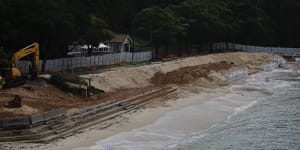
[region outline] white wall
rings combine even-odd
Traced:
[[[98,66],[115,64],[121,62],[141,62],[148,61],[152,59],[152,55],[151,51],[147,51],[149,52],[143,52],[131,53],[127,52],[125,53],[109,54],[100,56],[80,57],[63,58],[47,60],[46,63],[44,72],[55,72],[73,68],[87,67],[94,66]],[[28,68],[31,63],[29,62],[31,61],[19,61],[17,65],[18,68],[24,73],[28,73]],[[42,60],[40,63],[40,70],[42,66]]]
[[[300,54],[300,48],[290,48],[272,47],[267,47],[255,46],[239,44],[228,43],[228,49],[239,50],[241,50],[249,52],[264,52],[268,53],[285,54],[292,54],[290,55],[296,54]],[[218,43],[214,43],[213,45],[213,49],[216,50],[223,50],[227,49],[227,47],[226,43],[222,42]]]

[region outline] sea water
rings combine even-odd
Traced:
[[[275,70],[250,76],[244,82],[234,83],[230,86],[231,92],[226,95],[198,105],[197,104],[168,113],[159,119],[154,123],[141,128],[126,132],[123,132],[103,140],[98,141],[96,145],[89,147],[75,149],[78,150],[171,150],[182,150],[233,149],[300,149],[300,79],[298,74],[290,70]],[[208,122],[213,124],[209,129],[204,130],[196,124],[212,119],[207,117],[213,117],[216,122]],[[214,118],[227,118],[219,120]]]
[[[267,90],[272,90],[273,94],[265,97],[249,108],[233,116],[221,123],[198,135],[194,135],[193,141],[189,142],[184,141],[171,149],[181,150],[216,149],[257,149],[300,150],[300,90],[299,77],[289,72],[285,72],[275,71],[275,72],[257,75],[255,80],[259,80],[266,77],[274,78],[268,82],[278,83]],[[255,86],[256,82],[250,82],[249,85]]]

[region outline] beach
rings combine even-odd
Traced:
[[[285,88],[290,87],[290,83],[285,81],[278,80],[278,72],[282,75],[287,72],[277,71],[258,74],[250,77],[243,83],[237,83],[231,86],[227,89],[216,89],[209,92],[202,93],[185,98],[179,99],[176,101],[171,101],[170,105],[167,109],[161,108],[159,110],[165,110],[160,117],[154,119],[140,127],[136,126],[128,130],[122,131],[107,138],[99,139],[93,146],[73,148],[77,150],[120,149],[120,150],[139,149],[147,150],[172,149],[181,144],[194,141],[193,136],[197,135],[197,138],[205,136],[206,132],[239,114],[256,105],[265,99],[275,97]],[[145,123],[150,114],[156,114],[158,109],[147,109],[132,116],[127,123],[121,123],[120,127],[135,125],[139,124],[141,121]],[[271,78],[269,82],[265,80],[267,77]]]
[[[276,69],[275,73],[273,70],[245,76],[240,76],[242,79],[224,85],[218,80],[213,80],[215,84],[207,84],[206,80],[197,79],[187,84],[182,84],[179,85],[168,83],[173,81],[171,77],[167,84],[177,89],[176,96],[171,97],[166,101],[164,96],[155,103],[151,103],[142,108],[129,111],[115,118],[82,130],[71,136],[61,139],[56,140],[48,144],[17,143],[1,143],[1,149],[26,149],[67,150],[73,149],[76,150],[100,150],[115,149],[119,150],[144,149],[154,150],[163,149],[171,149],[179,146],[181,142],[187,143],[193,140],[193,135],[198,135],[203,136],[206,131],[255,105],[263,98],[272,96],[276,90],[282,89],[289,84],[279,82],[276,78],[285,74],[290,74],[291,70],[285,69]],[[120,70],[108,72],[108,74],[118,73]],[[158,75],[159,79],[165,79],[164,75]],[[125,77],[121,80],[126,80],[132,82],[129,78]],[[122,82],[117,86],[121,86],[126,82]],[[103,76],[96,76],[102,80]],[[219,77],[216,72],[214,77]],[[222,76],[218,78],[216,79],[222,79]],[[139,82],[143,82],[147,80],[141,81],[137,80]],[[109,80],[107,77],[103,79]],[[243,65],[240,69],[246,65]]]

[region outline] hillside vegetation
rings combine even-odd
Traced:
[[[296,0],[199,0],[145,0],[141,1],[137,0],[0,0],[0,46],[9,54],[18,49],[37,40],[41,45],[42,57],[51,58],[65,56],[67,51],[67,46],[75,42],[96,45],[100,42],[111,38],[113,32],[118,33],[128,33],[137,41],[146,41],[146,47],[150,47],[157,51],[164,49],[167,53],[174,50],[179,51],[200,47],[218,41],[234,42],[272,46],[279,46],[300,47],[300,21],[299,17],[300,11],[300,2]]]

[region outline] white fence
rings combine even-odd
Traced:
[[[151,50],[147,52],[127,53],[123,53],[111,54],[86,57],[79,57],[63,58],[48,60],[46,62],[44,70],[46,72],[55,72],[74,68],[87,67],[94,66],[98,66],[115,64],[121,62],[139,62],[148,61],[152,59],[152,55]],[[28,69],[32,62],[28,61],[19,61],[17,65],[20,70],[24,73],[28,73]],[[42,67],[42,60],[40,63],[40,70]]]
[[[46,62],[44,69],[45,72],[55,72],[75,68],[95,66],[109,65],[114,64],[121,62],[139,62],[148,61],[152,59],[152,52],[148,51],[149,52],[126,53],[109,54],[100,56],[80,57],[63,58],[48,60]],[[213,43],[213,50],[227,50],[225,49],[241,50],[249,52],[264,52],[268,53],[287,54],[300,54],[300,48],[289,48],[271,47],[251,46],[247,45],[219,42],[221,43]],[[24,73],[28,73],[28,69],[31,64],[29,61],[19,61],[17,65],[20,70]],[[40,70],[42,67],[42,60],[40,63]]]
[[[288,48],[274,47],[270,47],[252,46],[240,44],[228,43],[220,42],[222,43],[214,43],[213,46],[213,50],[223,50],[228,49],[237,50],[241,50],[249,52],[263,52],[268,53],[285,54],[300,54],[300,48]]]

